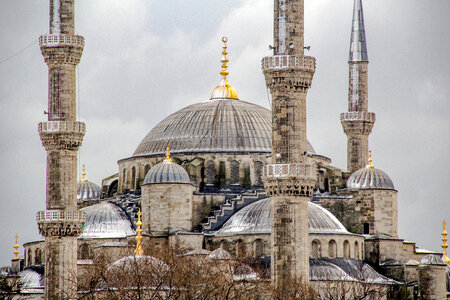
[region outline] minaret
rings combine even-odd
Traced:
[[[313,193],[316,177],[316,171],[306,154],[307,150],[306,127],[306,95],[310,86],[315,70],[315,59],[304,55],[304,0],[275,0],[274,31],[274,55],[262,58],[262,67],[266,81],[272,96],[272,164],[265,166],[265,172],[264,183],[267,195],[271,197],[271,226],[272,230],[271,239],[272,250],[271,255],[271,270],[272,284],[282,286],[290,280],[301,277],[305,281],[309,281],[309,244],[308,221],[308,202]]]
[[[38,129],[41,140],[47,153],[46,190],[46,210],[37,213],[37,221],[40,234],[45,237],[45,299],[77,299],[77,237],[81,233],[82,225],[85,219],[85,214],[77,210],[77,152],[82,143],[86,124],[76,121],[76,66],[80,60],[84,45],[84,38],[74,34],[74,0],[50,0],[50,33],[39,38],[40,48],[48,67],[49,86],[48,95],[48,121],[39,123]]]
[[[341,114],[341,121],[344,131],[347,136],[347,169],[351,172],[364,168],[368,158],[368,138],[375,122],[375,113],[368,112],[368,58],[366,41],[363,15],[362,0],[355,0],[354,5],[352,28],[349,56],[349,81],[348,112]]]

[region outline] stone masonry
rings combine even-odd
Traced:
[[[39,123],[38,130],[43,145],[47,152],[47,167],[46,210],[37,213],[37,220],[39,231],[45,238],[45,299],[77,299],[77,236],[80,235],[85,218],[84,213],[77,211],[77,152],[82,143],[86,124],[76,121],[76,66],[80,60],[84,45],[84,37],[74,35],[74,0],[50,0],[50,33],[39,38],[40,48],[48,67],[49,80],[48,107],[47,111],[48,121]]]
[[[271,278],[274,285],[282,285],[287,281],[297,278],[309,281],[308,202],[312,195],[317,173],[306,154],[307,149],[306,130],[306,95],[311,83],[315,69],[315,58],[304,56],[303,32],[304,28],[304,0],[287,1],[281,0],[276,0],[274,8],[274,55],[262,58],[262,67],[264,75],[272,96],[272,163],[265,167],[264,185],[267,193],[271,198],[272,211],[271,220],[272,231],[271,238]]]

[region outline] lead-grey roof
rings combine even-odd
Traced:
[[[354,2],[353,17],[351,38],[349,54],[349,62],[369,62],[368,57],[366,39],[365,33],[364,18],[363,13],[362,0],[355,0]]]
[[[81,211],[86,212],[86,219],[82,233],[79,238],[122,238],[136,234],[129,218],[125,212],[118,206],[109,202],[105,201],[100,203],[82,208]]]
[[[153,128],[141,142],[132,156],[161,156],[165,154],[167,145],[170,145],[172,154],[188,153],[224,153],[228,152],[237,153],[245,152],[262,153],[271,153],[272,118],[271,111],[258,105],[240,100],[223,99],[198,103],[186,107],[170,115]],[[313,147],[308,143],[308,152],[315,153]]]
[[[85,201],[90,200],[99,199],[101,194],[101,188],[96,184],[92,182],[83,179],[78,182],[77,189],[77,200],[81,202],[81,201]]]
[[[271,232],[270,217],[271,207],[270,198],[266,198],[248,205],[237,212],[216,232],[216,235],[225,235],[248,234],[266,233],[267,234]],[[308,201],[309,229],[309,233],[350,234],[334,215],[322,207]]]
[[[381,170],[367,166],[367,167],[360,169],[356,171],[351,175],[347,181],[346,186],[347,189],[395,189],[393,182],[387,174]]]
[[[149,170],[144,179],[143,184],[151,184],[174,183],[183,183],[187,184],[191,183],[190,178],[186,170],[181,166],[175,163],[168,161],[164,160],[164,161],[156,165]]]

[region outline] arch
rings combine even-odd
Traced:
[[[343,244],[344,258],[350,258],[350,245],[348,240],[345,240]]]
[[[239,184],[240,175],[240,164],[238,161],[234,160],[230,162],[230,184]]]
[[[311,257],[315,259],[320,258],[322,257],[321,252],[321,244],[319,240],[313,240],[311,246]]]
[[[125,167],[122,171],[122,191],[126,190],[125,189],[126,179],[126,170]]]
[[[254,242],[254,255],[256,258],[260,258],[260,257],[264,256],[264,245],[262,239],[256,239]]]
[[[212,251],[214,250],[214,245],[212,240],[208,240],[206,244],[206,248],[207,250]]]
[[[246,257],[246,247],[245,243],[241,240],[238,240],[236,244],[236,251],[237,257]]]
[[[221,247],[222,249],[228,251],[228,253],[230,249],[229,244],[227,241],[223,240],[222,242],[221,240]]]
[[[206,183],[209,184],[214,184],[215,182],[216,173],[216,169],[214,161],[210,161],[212,160],[206,162]]]
[[[137,167],[133,166],[131,172],[131,189],[134,190],[136,189],[136,168]]]
[[[336,258],[337,256],[337,245],[335,241],[333,239],[329,241],[328,246],[328,257],[331,258]]]
[[[259,161],[256,161],[254,164],[255,180],[254,185],[261,186],[259,185],[263,185],[263,166],[264,166],[263,162]]]
[[[41,250],[42,249],[38,248],[35,251],[35,255],[34,264],[36,265],[40,265],[42,263],[41,256]]]
[[[28,249],[28,254],[27,252],[28,259],[28,264],[27,262],[28,267],[30,265],[32,265],[32,250],[30,249]]]
[[[355,257],[353,258],[357,259],[360,259],[359,250],[359,246],[358,241],[355,241],[354,246],[354,251]]]
[[[144,179],[150,169],[150,165],[148,164],[146,164],[144,168]]]
[[[107,194],[106,197],[109,198],[107,197],[112,197],[117,193],[118,187],[118,180],[114,180],[110,185],[108,188]]]
[[[81,244],[80,251],[80,259],[89,259],[90,257],[90,249],[88,244],[83,244],[82,246]]]

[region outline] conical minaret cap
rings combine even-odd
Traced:
[[[349,62],[369,62],[368,57],[366,39],[365,33],[364,18],[363,13],[362,0],[354,0],[354,7],[353,16],[351,38],[349,56]]]

